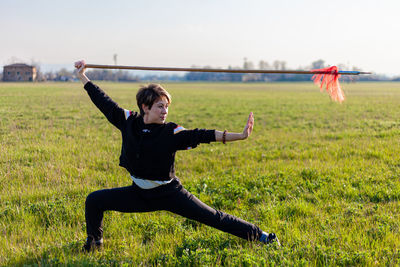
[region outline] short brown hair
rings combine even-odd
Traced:
[[[143,117],[144,113],[144,112],[142,108],[142,104],[146,105],[147,106],[151,109],[152,106],[156,100],[162,97],[166,98],[169,105],[171,102],[171,97],[169,93],[159,84],[150,84],[146,86],[141,86],[139,90],[136,95],[137,104],[140,110],[140,113]]]

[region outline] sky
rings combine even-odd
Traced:
[[[342,0],[328,1],[306,0],[291,1],[287,0],[274,1],[266,0],[121,0],[65,1],[45,0],[27,1],[23,0],[5,1],[0,0],[0,66],[18,61],[39,63],[45,70],[65,67],[72,68],[73,62],[84,58],[88,64],[114,64],[113,55],[117,54],[117,65],[176,67],[208,66],[225,68],[229,66],[243,66],[244,58],[256,65],[261,59],[271,64],[275,60],[286,61],[288,69],[305,68],[314,61],[322,59],[329,65],[344,64],[350,68],[354,66],[366,71],[393,76],[400,76],[400,55],[398,51],[400,42],[399,0]]]

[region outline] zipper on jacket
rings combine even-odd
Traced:
[[[140,158],[140,154],[142,149],[143,136],[146,134],[150,133],[151,131],[148,129],[144,128],[144,130],[143,128],[140,134],[140,137],[138,146],[138,150],[136,154],[136,158],[138,159]]]
[[[138,146],[138,149],[136,155],[136,159],[139,159],[140,158],[140,154],[142,145],[143,138],[143,134],[141,132]]]

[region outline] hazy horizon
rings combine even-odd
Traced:
[[[308,66],[315,60],[322,59],[329,65],[344,64],[350,68],[356,66],[366,71],[393,76],[400,76],[400,72],[396,64],[400,57],[396,47],[400,38],[397,33],[400,28],[396,14],[400,8],[400,2],[393,0],[379,2],[367,0],[324,2],[308,0],[294,2],[285,0],[278,2],[255,0],[244,1],[228,0],[213,1],[207,0],[201,2],[176,0],[168,1],[155,0],[150,2],[134,1],[58,1],[40,0],[35,2],[20,0],[2,3],[2,15],[0,19],[0,29],[3,34],[2,47],[0,54],[0,67],[11,62],[13,57],[28,63],[35,61],[45,69],[58,65],[71,69],[74,61],[84,58],[87,62],[101,64],[114,64],[113,55],[117,53],[117,64],[124,65],[160,66],[188,67],[192,65],[202,66],[209,65],[215,67],[242,66],[245,57],[257,66],[261,59],[271,64],[276,60],[286,61],[288,70]]]

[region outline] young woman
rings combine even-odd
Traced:
[[[252,241],[258,240],[265,243],[279,242],[275,234],[263,232],[260,228],[243,220],[212,208],[203,203],[184,188],[175,174],[174,163],[176,151],[194,148],[201,143],[208,143],[216,141],[226,142],[247,139],[252,131],[254,122],[253,113],[250,114],[243,133],[232,133],[224,131],[198,129],[188,130],[174,123],[166,121],[171,98],[168,92],[159,85],[155,84],[140,88],[136,96],[140,113],[127,110],[120,107],[103,91],[91,82],[85,74],[85,61],[77,61],[74,66],[78,69],[78,75],[92,101],[112,124],[120,130],[122,137],[122,146],[119,165],[127,169],[133,181],[132,186],[95,191],[88,195],[85,205],[85,213],[87,233],[87,238],[83,250],[88,251],[101,247],[103,240],[103,233],[102,224],[104,211],[109,210],[124,212],[147,212],[159,210],[166,210],[205,224],[247,240]]]

